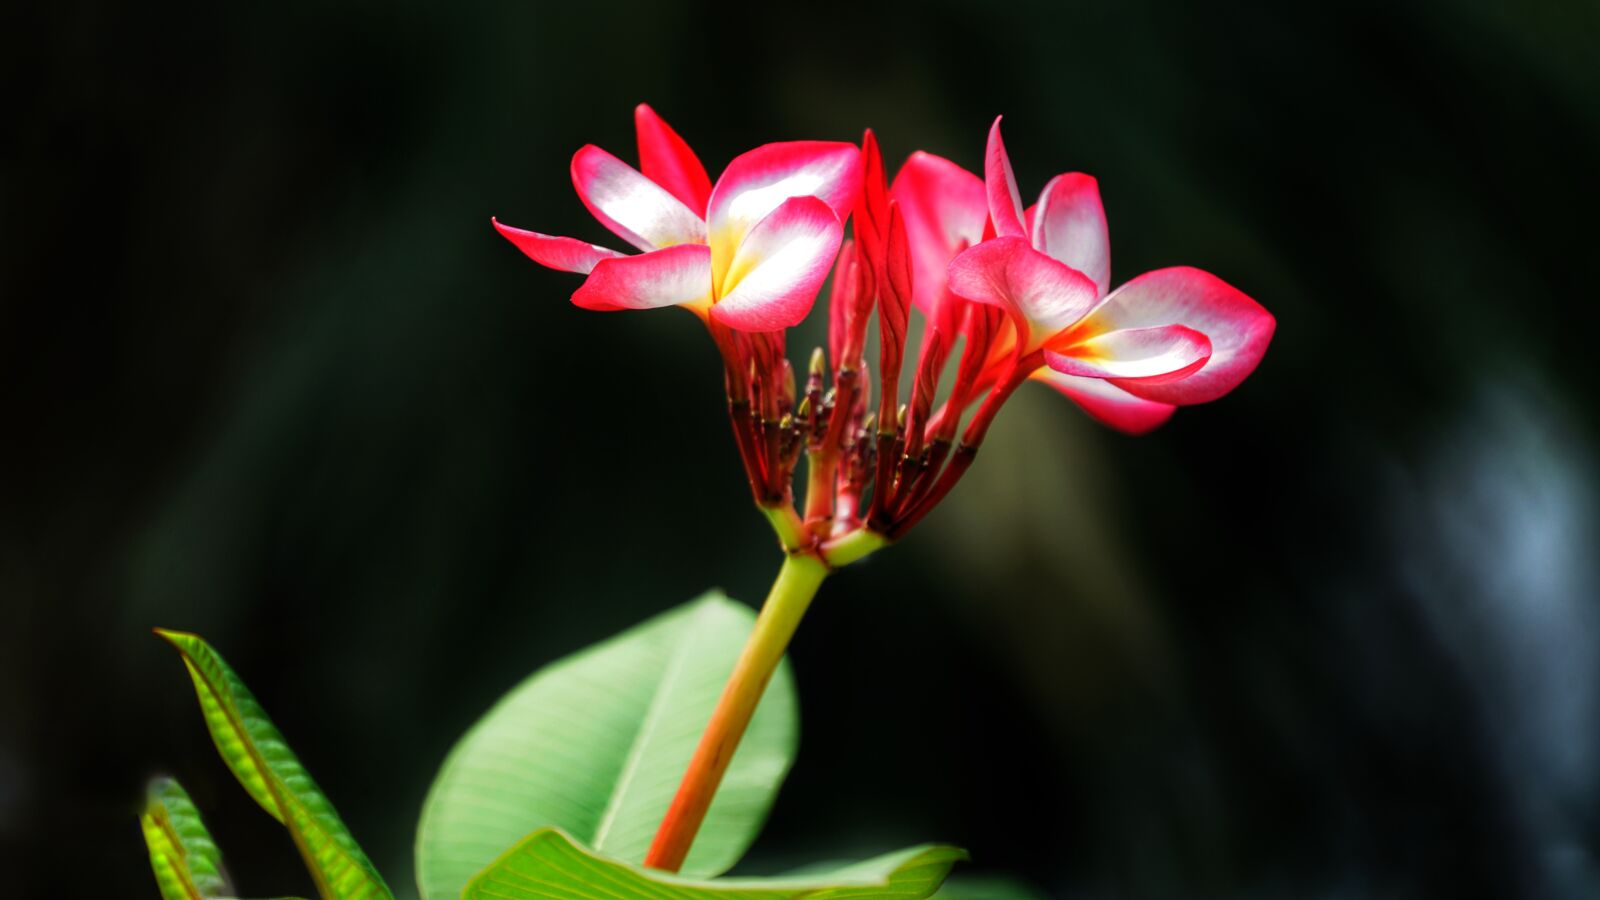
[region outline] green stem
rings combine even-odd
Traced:
[[[795,553],[800,552],[811,543],[809,536],[802,521],[789,502],[758,506],[762,513],[768,520],[786,553]]]
[[[866,527],[861,527],[823,545],[820,551],[829,568],[835,569],[844,567],[865,557],[887,545],[888,540],[885,536]]]
[[[644,862],[649,867],[674,872],[680,869],[759,702],[803,616],[830,569],[816,554],[791,554],[786,557],[733,672],[716,707]]]

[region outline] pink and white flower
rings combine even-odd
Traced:
[[[989,131],[982,178],[930,153],[914,152],[889,184],[876,137],[868,130],[861,145],[815,141],[766,144],[735,158],[714,185],[690,147],[646,105],[636,108],[639,169],[592,145],[578,150],[570,169],[579,197],[596,219],[637,253],[495,224],[500,233],[541,265],[587,276],[572,298],[578,306],[602,311],[684,306],[703,320],[722,357],[730,423],[752,493],[788,551],[832,554],[901,538],[944,498],[972,464],[998,411],[1022,382],[1039,379],[1072,399],[1092,417],[1123,432],[1144,433],[1164,423],[1179,406],[1214,401],[1240,384],[1258,365],[1275,330],[1275,319],[1250,297],[1205,271],[1181,266],[1148,272],[1111,291],[1109,238],[1097,181],[1079,172],[1050,179],[1035,205],[1024,210],[997,119]],[[802,386],[786,356],[787,329],[803,321],[836,259],[826,348],[814,351]],[[908,395],[899,390],[913,308],[925,319]],[[802,457],[808,470],[803,517],[796,507],[792,483]],[[869,367],[864,346],[875,311],[880,354]],[[854,216],[854,238],[842,242],[843,222]]]
[[[577,306],[599,310],[647,309],[679,305],[731,329],[747,332],[776,332],[803,321],[838,252],[844,223],[855,203],[861,180],[858,149],[847,142],[800,141],[768,144],[736,157],[713,186],[701,162],[684,140],[646,104],[636,108],[640,170],[593,145],[582,147],[572,159],[571,174],[580,199],[601,224],[641,253],[631,255],[583,241],[494,224],[499,232],[540,265],[589,276],[571,299]]]
[[[1015,329],[1006,348],[1014,364],[1073,399],[1094,418],[1123,431],[1141,434],[1166,421],[1178,406],[1209,402],[1230,392],[1258,365],[1274,332],[1275,318],[1252,299],[1208,272],[1188,267],[1165,268],[1141,275],[1110,292],[1110,255],[1106,220],[1096,180],[1081,173],[1066,173],[1049,181],[1036,204],[1024,212],[997,118],[991,129],[985,159],[984,196],[993,237],[975,244],[948,263],[948,290],[961,297],[1004,310]],[[947,234],[972,232],[971,183],[966,181],[961,205],[934,218]],[[934,261],[950,251],[929,237],[918,248]],[[918,262],[919,276],[930,265]]]

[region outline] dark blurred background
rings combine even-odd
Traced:
[[[1029,387],[1005,410],[973,474],[906,544],[832,580],[794,647],[806,732],[800,760],[749,863],[752,871],[939,838],[971,847],[977,872],[1015,872],[1055,898],[1570,898],[1600,896],[1600,461],[1596,460],[1594,247],[1600,129],[1600,8],[1589,2],[1293,4],[934,2],[883,10],[854,4],[116,3],[64,0],[0,12],[0,137],[0,839],[6,896],[155,896],[134,816],[148,775],[173,772],[195,793],[246,895],[310,894],[290,842],[233,783],[206,737],[181,665],[147,630],[157,624],[204,632],[244,675],[395,887],[409,893],[412,830],[430,778],[455,737],[531,669],[719,584],[749,602],[761,598],[778,558],[743,486],[723,415],[715,352],[687,314],[592,315],[564,302],[578,279],[536,268],[490,230],[487,219],[602,240],[567,180],[569,154],[591,140],[632,159],[632,105],[651,101],[717,170],[738,151],[772,139],[881,136],[892,165],[919,146],[977,168],[989,119],[1001,111],[1025,195],[1061,170],[1099,176],[1112,225],[1115,280],[1177,262],[1215,271],[1271,308],[1281,325],[1263,366],[1238,392],[1139,440],[1103,431],[1046,389]]]

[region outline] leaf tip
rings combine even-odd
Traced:
[[[146,790],[146,798],[156,798],[166,793],[172,786],[177,784],[176,779],[169,775],[161,774],[148,779]]]
[[[714,586],[704,591],[691,605],[716,605],[734,602],[721,587]]]
[[[197,635],[184,631],[156,627],[151,630],[158,637],[181,652],[186,651],[189,646],[201,639]]]

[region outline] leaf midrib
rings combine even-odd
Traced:
[[[255,744],[254,738],[249,733],[238,710],[232,687],[228,686],[226,699],[203,667],[199,665],[187,647],[178,647],[191,671],[196,673],[216,699],[234,730],[241,736],[241,743],[254,764],[262,774],[262,779],[281,816],[280,822],[288,826],[287,785],[278,785],[279,777],[272,770]],[[315,857],[298,828],[288,827],[291,838],[308,863],[312,863]],[[315,884],[323,897],[335,896],[318,866],[311,864],[308,868]]]
[[[672,652],[625,759],[600,820],[596,825],[591,844],[597,850],[601,850],[605,839],[610,833],[630,787],[644,759],[643,749],[655,735],[663,709],[669,700],[671,692],[668,688],[681,676],[688,650],[694,633],[693,622],[702,617],[704,606],[685,618],[679,633],[682,638]]]
[[[203,895],[194,881],[193,874],[188,864],[188,849],[181,841],[171,820],[170,812],[163,801],[161,808],[161,815],[150,817],[172,848],[175,859],[169,859],[169,864],[178,878],[181,886],[192,900],[203,900]]]

